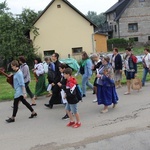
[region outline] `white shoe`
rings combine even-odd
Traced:
[[[93,100],[93,103],[96,103],[97,101],[97,99]]]

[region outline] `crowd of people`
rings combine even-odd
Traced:
[[[15,93],[14,98],[13,112],[12,117],[6,120],[8,123],[15,122],[15,118],[17,113],[18,107],[20,100],[31,112],[31,116],[28,118],[36,118],[37,114],[32,107],[36,105],[36,100],[39,95],[44,92],[48,90],[50,98],[48,103],[43,105],[51,109],[52,109],[55,104],[64,104],[65,108],[64,115],[61,119],[70,119],[70,122],[66,125],[76,128],[80,127],[81,125],[80,119],[78,111],[78,103],[81,99],[78,98],[77,81],[75,77],[76,75],[81,74],[82,76],[81,87],[82,91],[81,93],[83,98],[86,98],[87,87],[91,88],[97,99],[92,102],[97,102],[98,105],[105,105],[101,113],[108,113],[108,106],[113,105],[112,107],[115,108],[117,104],[119,99],[117,94],[116,89],[122,87],[121,82],[123,73],[125,74],[127,82],[127,92],[123,93],[128,96],[131,92],[132,79],[136,78],[137,70],[137,59],[130,48],[125,48],[125,56],[126,57],[122,58],[117,48],[114,48],[112,57],[110,58],[107,56],[100,57],[99,54],[92,54],[90,58],[86,52],[82,52],[82,59],[80,64],[80,68],[74,77],[72,75],[72,69],[65,64],[59,62],[59,53],[53,53],[51,57],[46,57],[45,62],[47,65],[47,70],[46,72],[47,76],[48,86],[46,85],[45,72],[44,65],[39,57],[34,59],[34,68],[32,69],[35,79],[36,83],[35,88],[35,94],[30,90],[29,85],[31,80],[29,68],[27,64],[24,56],[19,56],[18,61],[14,59],[11,63],[11,66],[14,71],[13,80]],[[143,73],[142,84],[144,87],[145,83],[147,74],[150,70],[150,58],[149,49],[144,49],[143,66]],[[30,105],[26,100],[26,92],[32,100]],[[93,74],[95,77],[94,83],[89,82]],[[74,121],[73,116],[75,116],[76,121]]]

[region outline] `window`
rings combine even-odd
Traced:
[[[130,23],[132,24],[128,24],[128,31],[131,32],[137,32],[138,30],[138,24],[136,23]]]
[[[134,38],[129,38],[129,40],[133,41],[138,42],[138,37],[132,37]]]
[[[72,53],[75,54],[80,54],[82,51],[82,47],[78,47],[76,48],[72,48]]]
[[[58,3],[57,8],[61,8],[61,5],[59,4]]]
[[[150,36],[148,36],[148,41],[150,41]]]
[[[48,50],[44,51],[44,56],[50,56],[56,51],[54,50]]]

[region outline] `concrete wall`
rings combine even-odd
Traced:
[[[121,17],[119,21],[120,27],[120,37],[125,38],[129,38],[138,37],[139,42],[144,42],[144,43],[148,41],[148,36],[150,36],[150,0],[145,0],[145,2],[139,2],[139,0],[133,0],[129,7],[127,8]],[[138,25],[138,30],[139,31],[135,32],[128,31],[128,24],[130,23],[137,23]]]
[[[132,0],[132,1],[128,7],[124,12],[119,20],[119,23],[114,21],[115,18],[112,16],[114,16],[112,12],[107,18],[108,23],[113,26],[113,37],[116,38],[121,37],[119,38],[124,38],[128,39],[131,38],[138,37],[138,41],[144,43],[148,41],[148,37],[150,36],[150,0],[145,0],[145,2],[139,2],[139,0]],[[128,28],[128,24],[130,24],[131,23],[137,23],[138,25],[138,31],[134,32],[129,31]],[[114,28],[115,24],[117,28],[117,32],[115,32]]]

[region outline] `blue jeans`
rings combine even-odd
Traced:
[[[148,68],[143,68],[143,74],[142,81],[142,85],[144,85],[146,80],[147,72],[148,74],[149,70]]]
[[[74,114],[77,114],[78,110],[77,112],[77,104],[69,104],[67,103],[65,107],[66,110],[70,111]]]
[[[84,75],[82,77],[82,91],[85,96],[86,94],[86,86],[87,86],[92,89],[93,89],[93,85],[89,82],[89,77],[88,77]]]

